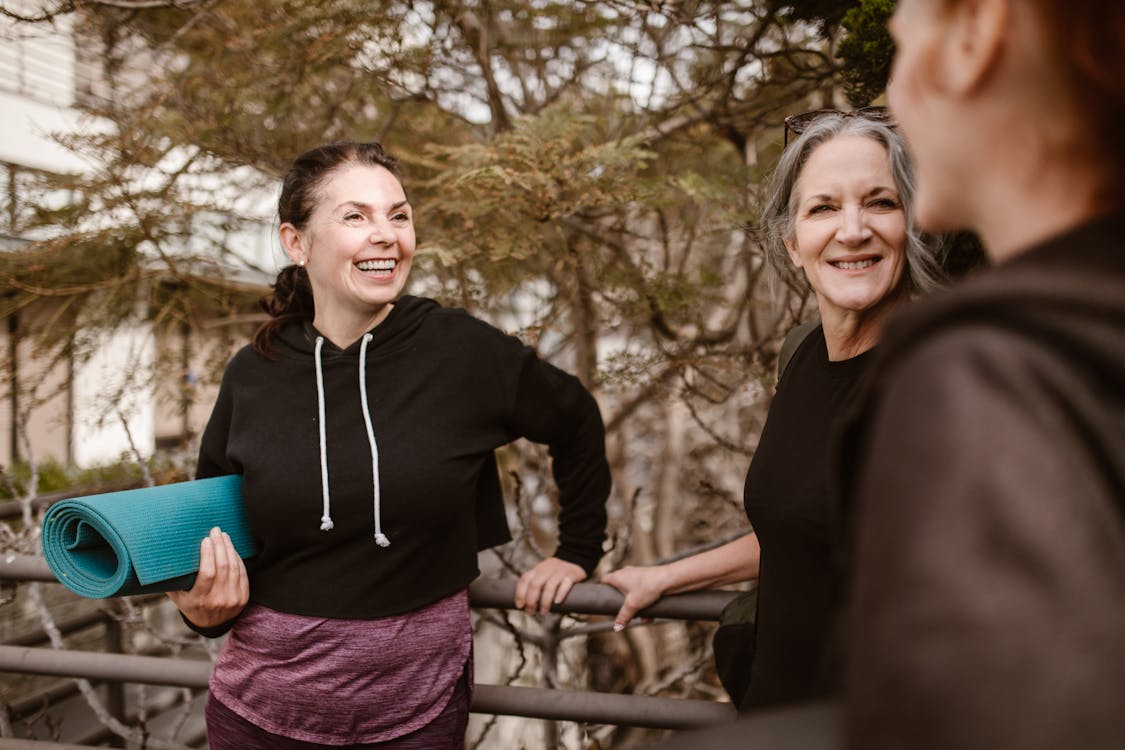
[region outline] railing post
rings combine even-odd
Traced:
[[[544,670],[543,681],[548,688],[555,688],[557,684],[561,621],[561,615],[549,615],[544,625],[544,636],[541,650]],[[543,721],[544,739],[544,750],[558,750],[560,737],[558,722],[552,719],[547,719]]]
[[[111,654],[124,654],[124,635],[120,617],[121,608],[114,602],[106,612],[106,616],[104,628],[105,652]],[[125,682],[110,679],[106,684],[106,709],[110,716],[122,723],[126,724],[126,713]],[[114,734],[110,740],[110,747],[125,747],[124,739]]]

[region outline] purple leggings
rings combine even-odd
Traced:
[[[384,742],[329,746],[288,738],[271,733],[249,722],[209,695],[205,712],[209,750],[310,750],[327,747],[336,750],[463,750],[469,711],[468,670],[466,670],[447,705],[439,715],[428,724],[408,734]]]

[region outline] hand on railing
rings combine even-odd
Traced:
[[[548,557],[520,577],[516,586],[514,600],[515,607],[531,614],[550,612],[552,605],[559,604],[565,600],[575,584],[586,579],[587,575],[580,566],[554,557]]]
[[[601,582],[612,586],[620,591],[624,596],[624,602],[615,617],[614,631],[619,632],[625,628],[640,611],[652,605],[664,595],[665,591],[663,566],[628,566],[608,573],[600,578]]]

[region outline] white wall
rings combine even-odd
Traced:
[[[123,457],[132,458],[130,439],[142,457],[151,456],[155,445],[155,394],[153,382],[153,361],[154,349],[151,328],[144,323],[94,340],[94,354],[87,362],[76,364],[73,388],[73,458],[76,465],[85,467],[117,461]]]

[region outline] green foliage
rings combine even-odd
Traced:
[[[120,462],[82,469],[55,461],[47,461],[37,464],[37,494],[42,495],[73,489],[84,489],[123,485],[141,485],[144,478],[143,468],[135,462]],[[0,485],[0,499],[14,499],[13,490],[24,494],[31,479],[31,467],[25,462],[19,462],[4,470],[4,480]]]
[[[488,143],[459,146],[430,145],[425,153],[432,162],[443,167],[425,186],[448,197],[421,214],[423,222],[434,222],[442,227],[441,237],[433,242],[444,264],[480,261],[489,264],[520,263],[523,274],[529,268],[521,264],[540,255],[538,266],[570,248],[565,228],[590,213],[615,211],[645,199],[652,189],[643,177],[644,166],[656,156],[635,137],[612,142],[601,141],[594,118],[558,105],[516,122],[513,130],[498,135]]]
[[[848,9],[842,19],[842,25],[847,33],[841,40],[837,52],[844,65],[843,77],[845,94],[853,107],[866,106],[885,90],[894,56],[894,43],[887,29],[887,22],[894,12],[895,0],[860,0],[859,4]]]
[[[832,29],[838,25],[845,14],[856,3],[837,0],[768,0],[768,4],[772,10],[783,12],[787,18],[811,23],[817,26],[827,35]]]

